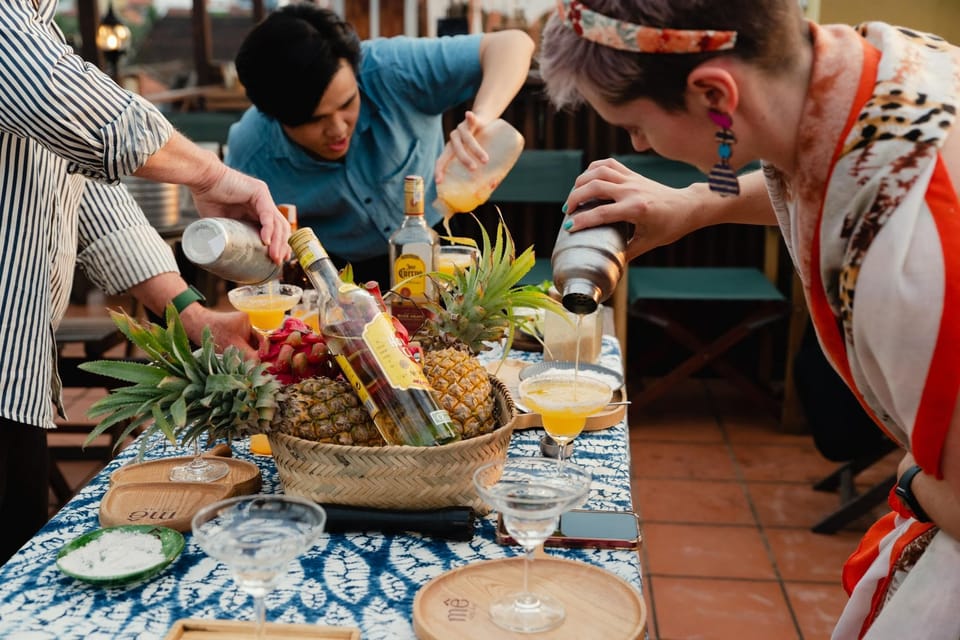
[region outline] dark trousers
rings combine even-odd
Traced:
[[[47,430],[0,418],[0,435],[3,439],[0,449],[0,563],[4,563],[45,524],[48,518],[49,482],[49,456],[47,446]]]

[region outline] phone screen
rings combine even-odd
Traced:
[[[638,527],[636,515],[632,512],[597,511],[581,510],[572,510],[561,514],[558,535],[570,538],[600,540],[636,540],[638,533]]]
[[[544,542],[544,546],[561,547],[635,548],[640,541],[638,516],[633,512],[623,511],[571,510],[561,515],[558,530]],[[505,529],[501,518],[498,523],[497,540],[502,544],[515,544],[514,540]]]

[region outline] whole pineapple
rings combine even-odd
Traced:
[[[529,316],[515,314],[514,309],[523,307],[559,310],[560,304],[540,291],[527,290],[518,284],[534,265],[535,259],[532,246],[516,256],[513,238],[500,218],[493,247],[487,231],[481,226],[482,251],[476,265],[450,274],[435,272],[430,274],[437,282],[440,299],[438,304],[428,304],[428,317],[413,339],[419,342],[423,352],[421,360],[424,372],[437,394],[439,402],[462,431],[462,437],[467,438],[490,432],[495,428],[494,401],[487,372],[475,355],[491,347],[486,343],[505,340],[504,355],[508,352],[517,329],[532,321]]]
[[[386,444],[366,410],[349,384],[341,380],[326,378],[308,378],[284,387],[278,398],[279,410],[275,425],[277,431],[308,440],[346,445],[369,446],[381,446]]]
[[[283,386],[268,370],[276,363],[244,360],[237,347],[227,347],[219,357],[215,352],[213,336],[209,329],[204,330],[200,350],[193,352],[176,310],[170,305],[166,311],[166,328],[150,323],[142,325],[124,313],[110,312],[114,322],[127,338],[146,353],[151,362],[94,361],[80,364],[84,370],[132,383],[129,387],[118,388],[91,406],[88,415],[93,418],[104,416],[87,438],[87,443],[115,424],[129,421],[119,442],[140,427],[145,427],[145,437],[161,431],[171,443],[189,444],[205,433],[209,439],[233,439],[258,433],[283,432],[318,441],[363,445],[382,445],[383,441],[369,416],[347,384],[329,377],[309,378]],[[312,349],[315,342],[304,341],[298,348]],[[150,437],[141,438],[141,457]]]

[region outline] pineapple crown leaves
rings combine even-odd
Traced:
[[[477,264],[470,268],[456,271],[452,274],[433,272],[429,276],[437,281],[442,307],[432,309],[438,333],[452,335],[464,343],[475,353],[489,349],[485,342],[496,341],[506,337],[504,353],[508,352],[517,329],[526,327],[535,320],[526,315],[514,313],[515,309],[523,307],[561,312],[563,306],[541,291],[532,290],[518,284],[536,263],[532,245],[517,255],[514,242],[498,208],[499,220],[493,244],[487,230],[481,225],[481,254]]]
[[[166,328],[148,322],[142,325],[125,313],[111,311],[111,317],[124,335],[150,357],[147,363],[106,360],[86,362],[80,365],[81,369],[133,384],[118,388],[91,406],[87,416],[94,418],[104,416],[87,438],[85,445],[114,425],[127,423],[118,442],[122,442],[139,427],[146,426],[146,432],[141,440],[141,458],[149,437],[159,431],[173,444],[179,439],[187,445],[205,433],[210,440],[267,430],[276,410],[276,394],[280,387],[279,381],[266,372],[268,365],[245,359],[236,347],[228,346],[220,356],[216,355],[213,335],[208,327],[203,330],[200,350],[193,352],[176,308],[169,304],[166,310]]]

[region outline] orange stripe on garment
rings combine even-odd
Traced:
[[[863,639],[879,613],[884,603],[888,586],[893,577],[894,568],[907,545],[911,543],[935,525],[931,523],[925,523],[913,522],[904,533],[897,538],[892,547],[888,561],[887,574],[879,580],[871,601],[870,611],[866,617],[858,635],[858,639]],[[875,546],[879,544],[879,540],[875,540]],[[895,516],[892,512],[889,516]],[[874,554],[875,559],[878,554]]]
[[[912,451],[917,463],[926,471],[942,479],[942,454],[944,442],[950,425],[960,385],[960,367],[956,361],[960,352],[960,214],[957,195],[939,153],[936,164],[926,195],[926,202],[931,213],[939,235],[944,263],[944,284],[943,305],[938,334],[911,436]]]
[[[846,351],[845,344],[838,325],[838,321],[826,298],[820,270],[820,239],[823,215],[823,205],[821,205],[812,242],[811,255],[810,315],[824,348],[830,356],[840,375],[868,414],[881,429],[889,436],[881,422],[864,400],[862,394],[854,383]],[[829,187],[845,142],[864,105],[871,97],[875,88],[877,71],[881,55],[879,50],[868,43],[865,39],[861,39],[864,54],[863,69],[855,98],[847,117],[843,131],[838,140],[831,162],[831,173],[827,180],[825,189]],[[825,204],[826,192],[820,200]]]
[[[881,542],[895,527],[896,512],[887,513],[871,526],[861,539],[856,550],[850,555],[844,564],[842,572],[842,584],[849,597],[852,593],[854,588],[879,555],[879,547]]]

